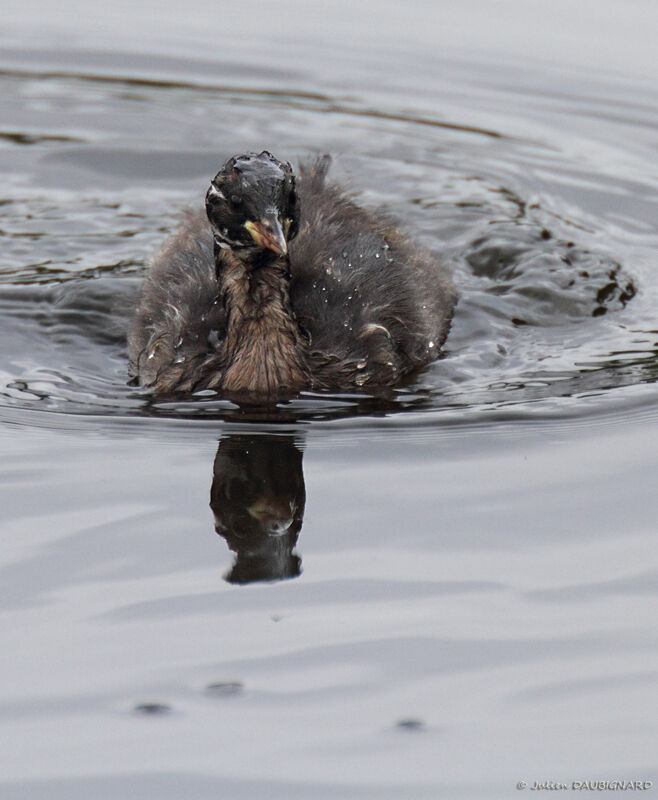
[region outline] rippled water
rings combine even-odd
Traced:
[[[459,11],[416,2],[400,20],[394,7],[342,8],[328,18],[321,6],[283,5],[284,17],[253,2],[226,27],[226,12],[203,2],[194,15],[145,1],[89,17],[72,1],[64,14],[33,16],[30,2],[10,7],[0,58],[0,316],[0,400],[3,638],[9,657],[0,695],[7,758],[0,777],[3,798],[508,797],[519,780],[655,779],[655,721],[648,700],[656,673],[656,474],[658,173],[656,166],[657,91],[648,67],[658,12],[639,0],[622,7],[633,34],[617,46],[619,3],[583,4],[582,19],[555,1],[553,19],[539,22],[523,4],[505,0],[501,17],[476,0]],[[305,395],[276,409],[246,412],[214,395],[161,403],[128,383],[125,331],[145,267],[186,206],[199,205],[209,178],[228,154],[265,147],[293,161],[312,153],[333,153],[333,173],[372,207],[383,205],[453,270],[461,297],[443,358],[388,397]]]

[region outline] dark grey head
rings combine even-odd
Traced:
[[[228,160],[212,181],[206,196],[206,209],[216,243],[219,247],[247,254],[257,249],[267,249],[279,255],[286,255],[288,242],[296,235],[299,222],[299,211],[293,172],[290,164],[280,162],[270,152],[264,151],[259,154],[250,153],[234,157]]]

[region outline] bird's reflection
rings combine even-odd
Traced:
[[[301,571],[301,558],[293,552],[302,524],[305,505],[305,487],[302,466],[303,454],[293,435],[267,435],[229,434],[220,440],[214,464],[210,503],[214,516],[215,528],[235,554],[234,564],[225,578],[230,583],[243,584],[258,581],[274,581],[298,576]]]

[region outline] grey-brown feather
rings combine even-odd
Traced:
[[[157,391],[190,390],[196,386],[201,373],[207,375],[218,355],[218,345],[224,337],[226,316],[219,292],[215,271],[212,236],[205,214],[188,212],[176,234],[168,240],[155,258],[145,279],[138,306],[129,335],[129,354],[132,371],[142,385],[155,387]]]
[[[391,385],[397,382],[403,375],[436,359],[447,335],[456,300],[455,288],[436,255],[415,246],[383,215],[367,212],[325,179],[328,160],[322,159],[302,169],[297,181],[301,212],[299,233],[289,246],[291,281],[289,300],[303,334],[299,342],[307,369],[304,388],[335,391]],[[154,260],[145,281],[128,341],[132,370],[142,384],[158,392],[185,391],[206,387],[223,388],[222,373],[230,367],[224,345],[227,318],[216,275],[212,235],[205,213],[190,213]]]

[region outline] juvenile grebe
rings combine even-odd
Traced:
[[[225,395],[266,400],[292,395],[304,389],[320,391],[370,391],[395,384],[403,375],[436,359],[448,332],[456,300],[455,288],[436,255],[412,244],[387,218],[359,207],[342,190],[326,181],[327,156],[301,171],[296,182],[291,166],[266,152],[231,157],[212,181],[206,196],[206,215],[192,213],[156,257],[145,280],[129,338],[131,366],[140,383],[157,393],[190,392],[210,387]]]

